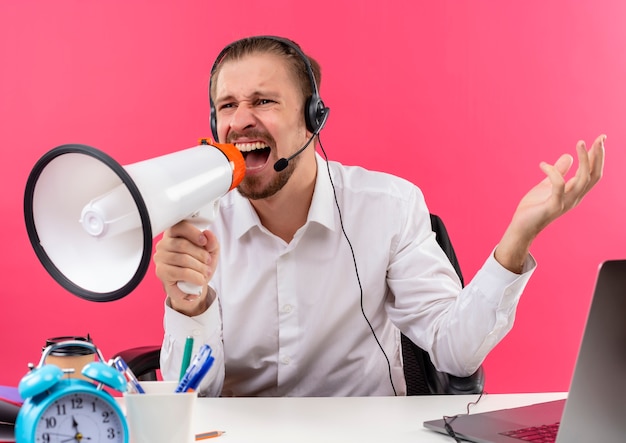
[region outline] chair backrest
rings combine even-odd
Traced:
[[[450,394],[470,394],[481,393],[484,388],[484,371],[482,366],[473,374],[467,377],[457,377],[436,370],[428,354],[412,342],[409,338],[402,334],[403,367],[407,386],[407,395]],[[434,214],[430,214],[432,228],[436,235],[436,240],[446,254],[460,279],[462,286],[464,281],[460,266],[449,236],[444,224],[440,217]]]
[[[114,356],[115,357],[120,356],[127,364],[130,369],[140,381],[154,381],[160,379],[160,359],[161,345],[149,345],[147,346],[136,347],[123,350]]]

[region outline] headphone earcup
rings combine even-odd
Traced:
[[[314,95],[307,100],[305,107],[305,121],[307,128],[311,133],[315,133],[319,132],[322,128],[321,126],[325,120],[324,116],[326,109],[323,102],[319,97]]]
[[[210,106],[210,125],[214,142],[219,142],[218,136],[217,125],[217,115],[215,107],[211,98],[209,96]]]

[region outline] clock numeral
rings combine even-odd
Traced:
[[[46,443],[51,441],[50,438],[50,434],[46,433],[43,433],[41,437],[43,442]]]
[[[79,397],[71,399],[72,407],[72,409],[82,409],[83,407],[83,399]]]
[[[110,413],[107,411],[103,411],[102,414],[102,422],[105,423],[109,423],[110,421]]]
[[[45,418],[46,428],[55,428],[57,424],[56,418],[54,417],[47,417]]]
[[[66,405],[64,404],[57,404],[56,407],[57,411],[57,415],[66,415]]]
[[[107,431],[107,439],[111,440],[116,438],[116,432],[114,428],[108,428]]]

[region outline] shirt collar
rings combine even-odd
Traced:
[[[337,223],[336,218],[334,195],[329,176],[326,161],[316,152],[317,172],[314,193],[305,226],[311,223],[317,223],[335,232]],[[257,214],[248,200],[240,195],[238,191],[231,191],[229,201],[233,208],[233,217],[231,220],[236,237],[239,238],[254,227],[264,230]]]

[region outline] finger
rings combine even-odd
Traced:
[[[159,250],[154,257],[155,269],[157,277],[165,284],[172,285],[179,281],[190,281],[196,284],[202,284],[208,277],[212,271],[208,263],[204,263],[196,259],[191,255],[174,252]],[[207,256],[209,255],[204,251]]]
[[[573,157],[569,154],[562,154],[557,160],[554,164],[554,168],[563,176],[567,174],[571,168],[573,164]]]
[[[551,165],[545,162],[541,162],[540,167],[546,175],[552,186],[552,192],[550,198],[555,203],[560,202],[565,191],[565,181],[563,176],[561,172],[557,167],[558,161],[555,165]]]
[[[583,141],[577,146],[579,161],[580,165],[576,175],[566,186],[566,194],[570,194],[569,203],[575,203],[581,199],[601,178],[604,164],[604,145],[605,135],[601,135],[595,140],[590,149],[586,151]]]
[[[598,182],[602,176],[603,172],[605,153],[605,149],[604,144],[606,140],[606,135],[602,134],[595,140],[589,153],[591,165],[591,177],[592,185]]]
[[[184,238],[195,244],[199,246],[204,246],[206,242],[206,238],[204,234],[196,227],[191,223],[187,221],[183,220],[165,231],[167,236],[174,237],[179,237]]]
[[[165,236],[156,244],[154,259],[158,261],[166,262],[175,261],[177,265],[183,266],[187,263],[178,263],[181,261],[194,259],[206,264],[210,258],[209,252],[204,249],[204,247],[197,245],[185,238],[181,237],[173,237]]]
[[[590,171],[591,169],[589,157],[584,141],[579,141],[576,147],[579,165],[575,175],[567,182],[565,190],[566,194],[569,194],[574,200],[585,193],[589,189],[588,187],[590,180]]]
[[[210,271],[209,268],[209,264],[211,260],[210,254],[205,250],[187,242],[188,248],[183,252],[169,251],[160,258],[164,263],[181,268],[188,268],[204,275],[208,275]]]
[[[208,271],[207,276],[210,280],[217,267],[219,258],[220,249],[220,245],[215,235],[210,231],[206,230],[203,232],[206,237],[207,243],[205,246],[205,251],[208,252],[209,258],[207,262],[208,267]]]
[[[607,137],[606,134],[600,134],[594,141],[593,146],[599,146],[597,147],[603,146],[605,142]]]
[[[204,249],[213,255],[219,252],[219,242],[217,238],[214,233],[208,230],[202,231],[206,241]]]

